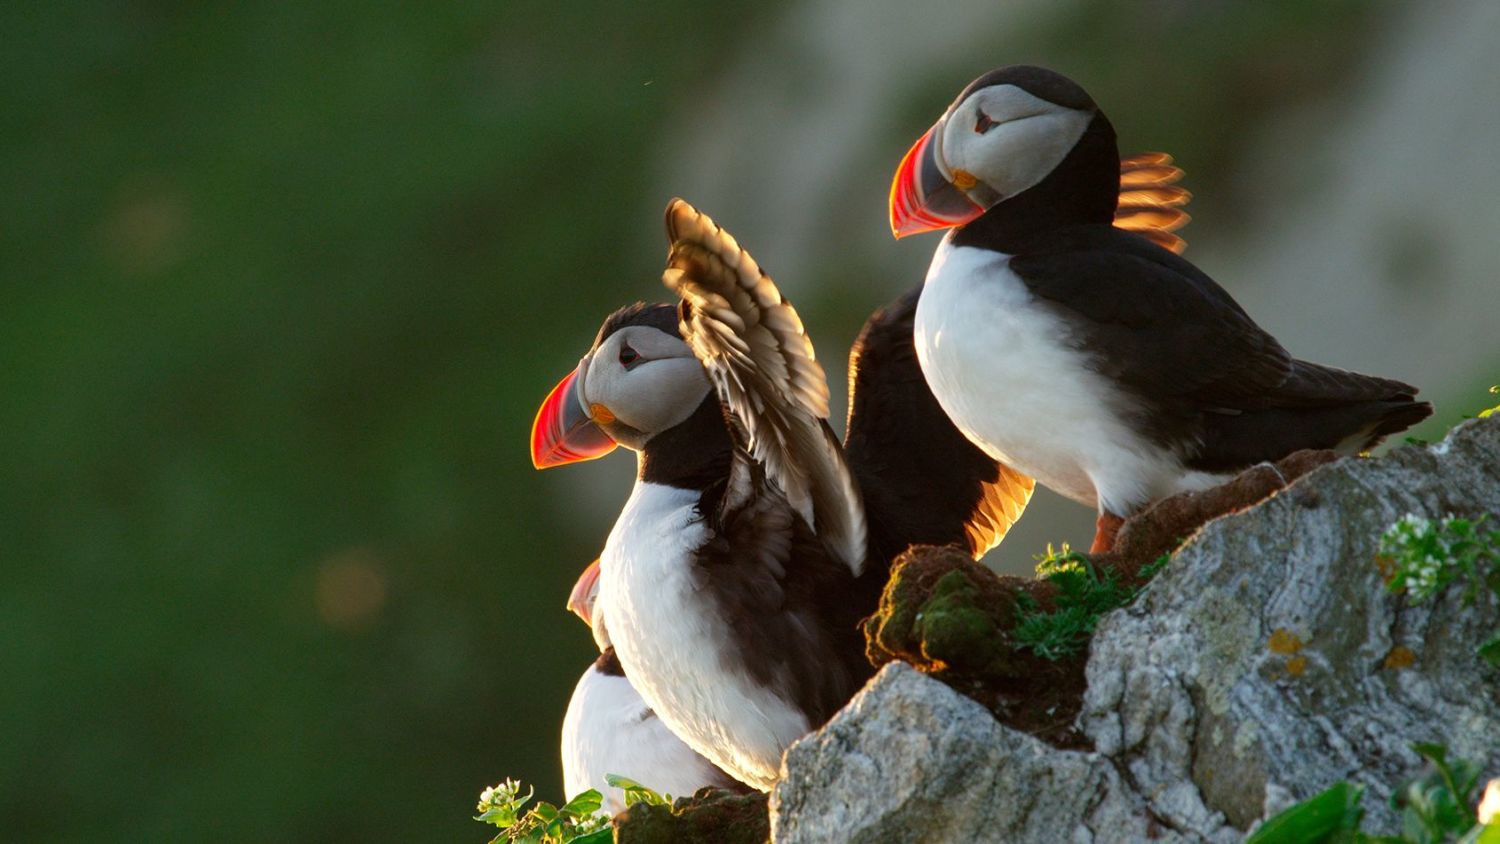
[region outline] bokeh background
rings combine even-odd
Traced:
[[[1424,438],[1485,406],[1499,377],[1500,5],[1484,0],[1353,2],[763,0],[751,4],[507,2],[438,4],[81,2],[0,6],[0,655],[0,836],[8,840],[481,841],[486,833],[468,818],[479,789],[510,774],[560,798],[556,737],[571,685],[593,656],[590,637],[561,607],[573,578],[599,549],[631,482],[629,456],[537,475],[527,461],[527,430],[539,399],[577,361],[606,312],[633,299],[660,299],[661,208],[672,194],[690,198],[738,235],[797,301],[836,382],[862,318],[921,277],[936,236],[893,242],[884,223],[887,183],[898,158],[967,80],[1000,63],[1046,63],[1082,81],[1113,116],[1125,149],[1174,152],[1194,193],[1188,252],[1298,355],[1416,381],[1440,407]],[[1086,541],[1093,515],[1045,494],[990,563],[1021,572],[1047,541]]]

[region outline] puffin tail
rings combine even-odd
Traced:
[[[1431,403],[1416,400],[1417,388],[1401,381],[1358,373],[1300,360],[1294,362],[1291,376],[1274,401],[1287,409],[1298,409],[1315,440],[1321,440],[1315,447],[1330,448],[1341,453],[1352,454],[1368,451],[1390,435],[1407,429],[1432,415]]]
[[[1368,451],[1381,443],[1387,436],[1406,430],[1424,420],[1432,414],[1433,408],[1429,402],[1417,401],[1411,396],[1370,402],[1361,409],[1365,410],[1370,420],[1366,426],[1347,437],[1333,449],[1342,453],[1359,453]]]
[[[1262,461],[1274,461],[1302,449],[1332,450],[1348,456],[1371,450],[1390,435],[1407,429],[1432,415],[1431,403],[1417,400],[1417,388],[1403,382],[1295,360],[1290,375],[1278,390],[1263,396],[1255,407],[1210,411],[1204,415],[1201,448],[1193,459],[1194,467],[1214,471],[1238,471]]]

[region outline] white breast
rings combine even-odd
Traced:
[[[800,711],[734,667],[742,664],[709,597],[700,592],[694,578],[692,555],[706,541],[707,528],[695,512],[698,493],[667,486],[638,482],[607,542],[601,560],[600,601],[616,651],[631,681],[657,715],[695,750],[735,777],[765,791],[775,784],[784,748],[811,728]]]
[[[604,796],[604,808],[612,815],[625,809],[622,790],[607,785],[606,774],[623,775],[672,797],[687,796],[704,786],[725,784],[723,774],[691,749],[656,717],[626,677],[604,674],[592,665],[578,681],[564,717],[562,736],[562,756],[565,791],[568,800],[585,790],[596,789]]]
[[[1009,266],[1010,256],[988,250],[953,245],[945,239],[933,258],[915,316],[915,345],[924,374],[940,404],[964,434],[990,455],[1075,501],[1124,516],[1146,503],[1167,494],[1213,485],[1217,477],[1185,471],[1178,456],[1139,435],[1123,419],[1133,408],[1118,388],[1089,368],[1067,324],[1039,303]]]

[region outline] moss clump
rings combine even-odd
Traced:
[[[690,797],[678,799],[670,806],[639,802],[632,805],[613,819],[616,844],[687,844],[691,842],[712,841],[727,844],[764,844],[770,837],[767,795],[758,792],[745,794],[705,787]]]
[[[998,576],[975,562],[965,552],[949,547],[914,546],[896,560],[877,612],[864,623],[867,655],[875,666],[899,659],[947,684],[985,706],[1004,723],[1066,748],[1083,745],[1072,724],[1080,705],[1084,683],[1082,658],[1053,663],[1016,647],[1013,632],[1022,600],[1051,607],[1057,587],[1046,580]]]
[[[1018,663],[1009,631],[1014,623],[1017,595],[1033,586],[1013,578],[1001,579],[957,549],[918,546],[897,557],[876,613],[864,622],[868,657],[875,666],[899,659],[929,673],[976,679],[1017,676],[1023,667]]]

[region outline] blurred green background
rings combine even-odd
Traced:
[[[1432,143],[1494,151],[1500,130],[1469,77],[1493,69],[1492,50],[1447,73],[1456,124],[1422,118],[1424,170],[1401,165],[1405,141],[1390,139],[1391,172],[1417,171],[1430,196],[1393,182],[1385,282],[1356,294],[1327,271],[1277,287],[1284,271],[1258,261],[1298,245],[1362,256],[1358,221],[1319,231],[1320,207],[1380,207],[1338,140],[1384,119],[1389,66],[1424,55],[1423,37],[1496,44],[1495,16],[1480,2],[1421,7],[1387,3],[995,2],[912,9],[889,1],[797,3],[202,4],[137,2],[4,5],[0,10],[0,176],[0,467],[0,836],[8,840],[484,841],[469,815],[479,789],[510,774],[560,798],[556,738],[569,690],[593,654],[588,633],[560,607],[576,574],[598,551],[630,483],[627,457],[539,475],[530,468],[525,441],[535,406],[585,349],[604,314],[629,300],[660,298],[660,207],[680,193],[714,214],[792,290],[835,379],[863,316],[920,278],[933,240],[889,241],[883,199],[894,163],[962,85],[991,66],[1022,61],[1050,64],[1084,82],[1113,115],[1127,149],[1168,148],[1188,170],[1194,199],[1189,251],[1297,353],[1419,381],[1442,406],[1428,437],[1483,405],[1500,357],[1471,315],[1495,304],[1494,260],[1440,217],[1443,207],[1493,239],[1495,163],[1441,155]],[[996,562],[1018,571],[1044,541],[1086,537],[1092,514],[1044,496]],[[1381,333],[1358,315],[1335,337],[1328,317],[1355,304],[1408,329]]]

